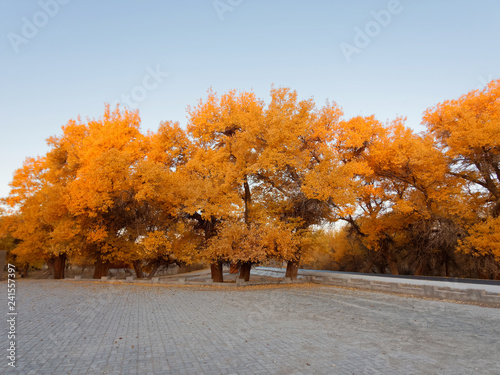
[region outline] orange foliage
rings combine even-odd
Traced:
[[[12,208],[1,224],[19,243],[14,252],[22,262],[38,261],[63,254],[76,259],[88,258],[135,263],[150,259],[189,263],[199,258],[217,261],[256,263],[271,259],[314,262],[314,257],[332,258],[331,248],[343,249],[335,256],[344,259],[350,252],[376,258],[382,273],[386,266],[393,272],[429,272],[452,262],[456,248],[465,253],[499,258],[498,221],[500,214],[500,80],[493,81],[482,91],[473,91],[455,100],[449,100],[427,110],[423,117],[428,131],[419,135],[407,127],[402,117],[384,125],[373,116],[344,119],[342,109],[334,102],[318,108],[312,99],[299,100],[297,93],[287,88],[272,88],[270,102],[266,104],[252,93],[232,91],[220,96],[209,90],[207,98],[188,110],[189,120],[186,131],[178,123],[162,122],[157,132],[141,133],[139,112],[106,108],[102,119],[70,120],[64,127],[62,135],[47,139],[51,150],[43,157],[29,158],[13,177],[10,195],[4,201]],[[347,224],[333,245],[332,236],[321,236],[317,226],[337,221]],[[205,236],[202,244],[200,232],[203,228]]]

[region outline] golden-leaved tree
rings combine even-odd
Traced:
[[[146,266],[152,275],[159,266],[175,262],[191,262],[196,253],[197,243],[190,224],[179,222],[178,208],[183,201],[183,184],[175,174],[178,167],[184,163],[185,151],[189,143],[186,135],[177,124],[163,123],[157,132],[144,135],[140,132],[140,120],[138,112],[116,109],[112,111],[107,106],[103,117],[98,119],[80,120],[71,120],[64,126],[62,135],[48,138],[50,150],[44,157],[27,159],[23,167],[17,171],[11,184],[12,190],[6,201],[12,208],[12,214],[6,222],[12,235],[20,242],[14,252],[19,262],[25,264],[45,261],[54,268],[56,278],[63,278],[65,263],[68,256],[81,261],[86,259],[95,264],[95,279],[106,275],[111,265],[133,265],[139,278],[143,276],[142,266]],[[168,246],[163,246],[166,240],[173,242]]]
[[[306,183],[316,169],[326,165],[330,156],[327,144],[331,130],[338,122],[343,111],[333,102],[318,110],[312,99],[299,100],[296,92],[286,88],[272,88],[271,93],[271,100],[265,111],[260,138],[262,150],[259,156],[255,177],[257,187],[261,193],[263,204],[266,208],[266,214],[280,221],[282,225],[292,232],[296,241],[295,251],[290,251],[277,259],[288,261],[286,277],[296,278],[300,261],[306,251],[311,228],[330,219],[331,208],[316,194],[307,194]]]
[[[322,147],[322,159],[306,176],[304,189],[308,197],[315,198],[326,203],[331,211],[330,216],[332,221],[346,223],[357,236],[363,238],[368,236],[361,227],[360,219],[362,215],[377,216],[385,207],[380,201],[379,195],[384,192],[371,178],[373,171],[369,164],[367,157],[370,153],[371,148],[385,136],[385,127],[372,116],[368,117],[357,117],[347,120],[327,121],[331,116],[321,114],[322,122],[328,124],[325,134],[325,141]]]
[[[131,263],[142,258],[136,242],[140,235],[148,212],[146,207],[139,204],[135,198],[134,179],[137,163],[145,157],[145,140],[139,129],[140,121],[138,113],[117,108],[113,111],[107,106],[103,117],[98,119],[71,121],[63,128],[63,136],[50,138],[50,142],[54,150],[61,155],[60,167],[55,173],[71,176],[66,184],[66,203],[68,211],[72,214],[81,229],[80,234],[83,238],[81,251],[87,256],[95,260],[95,279],[107,275],[110,264],[114,262]]]
[[[357,238],[357,244],[367,252],[368,263],[363,266],[365,271],[370,271],[374,268],[383,274],[388,267],[393,274],[409,271],[403,267],[411,263],[412,272],[421,274],[444,264],[447,272],[461,230],[454,220],[460,216],[456,204],[461,192],[460,187],[450,184],[446,176],[447,163],[440,151],[435,148],[432,137],[418,135],[404,125],[404,119],[399,119],[384,125],[371,116],[353,118],[347,121],[340,121],[332,128],[327,146],[329,156],[309,174],[306,187],[308,194],[324,200],[331,206],[335,220],[341,220],[348,224],[350,229],[342,233]]]
[[[194,142],[192,155],[182,172],[190,182],[190,197],[186,202],[186,212],[199,221],[199,227],[205,231],[205,245],[208,250],[208,241],[217,234],[216,225],[228,220],[241,221],[246,225],[250,226],[253,207],[251,187],[260,148],[258,135],[262,126],[262,113],[263,103],[252,93],[231,91],[219,97],[216,93],[209,91],[207,99],[199,102],[197,106],[189,110],[188,134]],[[216,281],[222,281],[222,261],[241,262],[241,276],[247,278],[254,257],[241,257],[242,253],[235,249],[234,253],[226,253],[221,257],[209,251],[207,256],[212,263],[212,278]]]
[[[472,211],[477,214],[476,220],[468,226],[468,237],[461,241],[461,250],[479,257],[500,260],[500,243],[498,238],[500,210],[500,80],[493,80],[484,89],[472,91],[454,100],[448,100],[428,109],[424,115],[424,123],[427,127],[428,132],[433,136],[449,164],[448,174],[465,184],[464,191]]]
[[[149,277],[153,276],[159,267],[171,264],[188,264],[198,259],[201,239],[191,218],[187,215],[185,210],[193,196],[192,183],[184,172],[185,166],[190,157],[193,147],[186,133],[177,122],[162,122],[157,132],[147,134],[147,151],[146,158],[140,160],[137,165],[134,176],[135,198],[141,207],[147,207],[148,213],[144,218],[144,222],[142,226],[142,236],[139,240],[142,250],[141,259],[135,262],[146,263],[145,267],[149,272]],[[140,267],[136,266],[136,272],[141,273]]]
[[[450,181],[446,174],[447,166],[446,160],[434,144],[432,137],[425,135],[417,135],[405,125],[401,118],[386,127],[386,135],[373,145],[367,158],[373,173],[365,179],[380,192],[373,201],[363,200],[364,212],[370,212],[370,208],[375,206],[382,208],[363,216],[362,221],[366,236],[364,240],[368,247],[380,250],[392,273],[409,272],[420,274],[431,274],[434,270],[439,273],[444,266],[445,274],[449,276],[449,266],[454,263],[454,253],[461,231],[460,223],[462,207],[456,204],[461,200],[461,188]]]
[[[77,250],[80,245],[79,230],[78,224],[74,221],[65,204],[65,187],[61,180],[52,174],[51,168],[53,161],[48,155],[42,158],[28,158],[22,167],[15,172],[11,187],[10,195],[5,201],[11,208],[12,214],[8,221],[11,234],[20,242],[12,252],[17,258],[17,262],[26,266],[44,261],[48,264],[55,279],[63,278],[67,256]]]
[[[49,138],[49,152],[41,157],[28,159],[15,173],[9,197],[2,201],[10,206],[10,212],[1,216],[0,235],[12,249],[11,253],[20,265],[48,263],[56,278],[64,277],[65,260],[96,263],[94,278],[105,276],[112,264],[133,265],[139,278],[146,269],[151,277],[160,267],[173,263],[187,263],[201,259],[211,262],[213,281],[223,281],[222,266],[226,261],[240,265],[240,278],[249,279],[251,266],[271,259],[288,262],[286,277],[296,278],[300,260],[313,264],[315,253],[328,260],[332,249],[341,251],[333,258],[357,270],[383,272],[440,275],[464,274],[485,277],[498,277],[500,254],[500,79],[478,90],[428,109],[424,115],[427,132],[417,134],[406,126],[402,117],[384,125],[373,116],[343,119],[342,109],[332,102],[318,108],[312,99],[300,100],[296,92],[287,88],[272,88],[268,105],[251,93],[231,91],[220,96],[210,90],[206,98],[188,110],[189,120],[186,130],[174,122],[162,122],[157,132],[141,133],[139,112],[106,108],[102,118],[68,121],[61,135]],[[338,221],[345,225],[337,235],[320,233],[320,226]]]

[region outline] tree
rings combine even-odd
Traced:
[[[157,132],[148,134],[146,139],[147,143],[146,157],[138,162],[134,177],[135,198],[140,206],[148,209],[141,227],[142,236],[137,239],[141,246],[140,258],[133,262],[137,273],[143,273],[139,265],[145,262],[145,266],[149,271],[149,277],[152,277],[159,267],[171,264],[191,263],[198,255],[201,239],[194,225],[193,220],[186,214],[184,209],[192,197],[190,189],[191,184],[183,170],[190,157],[192,145],[186,133],[177,123],[162,122]]]
[[[363,266],[366,271],[375,266],[378,272],[385,273],[388,266],[392,274],[409,271],[404,264],[411,263],[412,273],[428,273],[444,264],[447,274],[449,264],[453,262],[453,254],[461,228],[456,221],[460,215],[456,203],[460,199],[461,189],[446,178],[447,163],[440,151],[435,148],[432,137],[416,135],[404,125],[404,119],[398,119],[385,126],[372,117],[357,117],[347,121],[342,121],[333,129],[331,139],[328,144],[330,155],[325,162],[318,164],[307,182],[307,190],[310,195],[326,201],[332,207],[334,219],[346,222],[352,229],[345,233],[358,238],[358,244],[368,256],[369,262]]]
[[[149,213],[148,207],[139,203],[135,196],[134,177],[138,163],[145,157],[145,140],[139,129],[140,119],[137,112],[121,111],[118,107],[112,112],[107,105],[102,119],[69,121],[63,128],[63,136],[49,138],[49,144],[52,148],[46,160],[53,162],[48,167],[48,174],[65,189],[65,207],[78,226],[81,246],[79,250],[94,258],[96,263],[94,278],[107,275],[110,262],[132,262],[141,258],[140,249],[137,245],[137,239],[141,234]]]
[[[424,123],[427,127],[428,132],[434,137],[438,146],[448,162],[448,175],[463,184],[464,199],[469,207],[467,211],[475,214],[475,218],[469,220],[466,228],[468,232],[467,238],[461,241],[461,250],[476,257],[484,257],[499,260],[500,254],[496,241],[497,219],[500,215],[500,91],[500,80],[493,80],[482,90],[474,90],[454,100],[449,100],[427,110],[424,115]],[[497,272],[500,268],[496,266]]]
[[[146,269],[149,271],[149,278],[152,278],[161,267],[167,267],[172,264],[178,265],[191,263],[196,257],[199,244],[199,238],[191,227],[186,226],[184,223],[180,222],[167,229],[169,231],[159,230],[150,232],[139,240],[139,242],[143,249],[143,259],[147,261]]]
[[[322,165],[327,156],[325,152],[330,130],[338,121],[343,112],[334,103],[317,110],[312,99],[299,101],[296,92],[286,88],[271,89],[271,101],[265,112],[264,125],[259,136],[262,149],[257,164],[258,168],[255,176],[256,186],[261,192],[263,204],[266,208],[266,214],[281,221],[283,225],[291,229],[297,238],[307,237],[312,226],[321,223],[329,217],[330,209],[321,198],[313,194],[308,195],[307,184],[308,178],[320,164]],[[302,245],[303,241],[298,240],[295,252],[288,252],[286,258],[280,257],[288,261],[286,277],[296,278],[300,260],[305,249]]]
[[[284,227],[281,223],[273,223],[269,221],[259,223],[253,222],[249,225],[242,221],[232,220],[234,221],[225,221],[219,228],[216,236],[214,236],[209,240],[206,255],[209,259],[221,259],[242,264],[252,264],[261,262],[270,259],[289,259],[289,257],[294,256],[298,244],[297,239],[293,232],[288,228]],[[250,274],[250,268],[243,268],[240,272],[240,278],[249,282]]]
[[[490,82],[482,91],[477,90],[472,91],[456,100],[449,100],[427,110],[424,115],[424,122],[430,134],[434,136],[444,155],[448,158],[450,174],[474,185],[470,189],[481,193],[484,203],[490,208],[490,214],[494,217],[500,216],[500,110],[500,80]]]
[[[262,102],[257,99],[253,93],[231,91],[219,97],[214,93],[209,91],[207,100],[199,102],[197,106],[189,109],[188,135],[193,139],[194,151],[184,170],[186,178],[191,181],[190,198],[186,203],[186,211],[199,221],[199,226],[205,229],[206,244],[216,233],[215,224],[230,220],[242,220],[249,227],[252,219],[252,193],[250,188],[260,147],[257,135],[262,125]],[[222,258],[216,257],[212,259],[212,278],[216,281],[222,281]],[[250,263],[244,262],[241,275],[249,271]]]
[[[111,263],[132,264],[139,278],[146,272],[152,277],[161,267],[203,259],[210,262],[213,281],[223,282],[223,262],[239,263],[241,279],[249,280],[252,265],[272,259],[288,262],[286,277],[295,278],[301,260],[313,264],[316,258],[335,259],[341,268],[381,272],[439,275],[458,274],[496,278],[500,270],[499,220],[500,216],[500,79],[486,87],[428,109],[423,117],[428,132],[417,134],[407,127],[402,117],[384,125],[373,116],[343,119],[342,109],[332,102],[318,108],[312,99],[299,100],[297,93],[287,88],[273,88],[267,105],[252,93],[232,91],[220,96],[209,90],[207,98],[188,110],[189,122],[186,131],[176,122],[162,122],[157,132],[141,133],[139,112],[106,108],[101,119],[70,120],[63,128],[62,135],[48,138],[49,152],[41,157],[27,159],[14,175],[9,196],[3,202],[10,206],[8,214],[0,217],[0,240],[8,246],[17,263],[26,268],[46,261],[55,278],[63,278],[67,258],[85,265],[91,259],[95,264],[94,278],[105,276]],[[336,236],[324,234],[319,228],[333,221],[346,224]]]
[[[370,217],[377,216],[386,208],[380,199],[380,195],[384,192],[373,179],[373,171],[367,158],[373,145],[385,136],[386,131],[383,125],[372,116],[368,117],[357,117],[347,120],[330,121],[328,113],[321,112],[322,123],[327,124],[323,144],[321,150],[322,158],[306,176],[304,190],[308,197],[315,198],[326,203],[330,210],[329,220],[334,222],[343,221],[351,227],[350,235],[359,237],[360,242],[369,236],[361,227],[361,216]]]
[[[16,171],[11,186],[11,192],[6,201],[12,209],[9,221],[9,229],[13,236],[19,240],[19,245],[13,250],[13,254],[17,257],[17,261],[27,267],[31,264],[36,264],[43,260],[47,262],[54,278],[59,279],[64,278],[64,273],[67,256],[78,247],[77,240],[79,228],[68,211],[65,202],[65,191],[64,186],[53,180],[49,169],[50,163],[48,156],[43,158],[28,158],[22,167]]]
[[[441,152],[435,148],[432,136],[414,134],[399,118],[388,129],[387,136],[371,148],[368,160],[375,180],[384,191],[384,195],[389,211],[378,219],[386,223],[380,227],[387,227],[392,234],[385,230],[382,244],[391,245],[397,253],[393,258],[399,257],[399,262],[406,257],[407,264],[411,264],[412,272],[418,274],[438,272],[444,266],[446,276],[449,276],[449,265],[455,263],[454,253],[461,230],[462,213],[463,205],[458,204],[461,199],[461,187],[446,176],[447,163]],[[390,268],[393,273],[399,272],[395,264]]]

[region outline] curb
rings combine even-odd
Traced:
[[[430,285],[417,285],[405,283],[392,283],[380,281],[374,281],[355,278],[349,278],[323,277],[317,276],[306,276],[306,280],[315,284],[328,285],[372,291],[382,292],[394,294],[406,294],[416,296],[442,300],[449,300],[465,302],[484,303],[491,304],[500,307],[500,294],[478,289],[457,289],[449,287],[442,287]]]

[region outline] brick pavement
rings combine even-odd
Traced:
[[[2,355],[0,373],[48,375],[79,374],[315,374],[472,374],[500,374],[500,309],[419,299],[404,298],[399,296],[318,286],[300,285],[230,289],[209,286],[205,287],[121,284],[43,280],[23,280],[17,284],[18,314],[17,369],[7,369],[7,359]],[[7,349],[7,325],[4,318],[0,326],[0,343]],[[6,312],[6,292],[2,294],[0,310]]]

